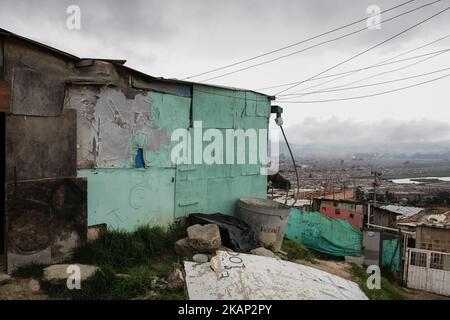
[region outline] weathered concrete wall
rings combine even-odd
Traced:
[[[74,77],[76,72],[73,61],[59,54],[52,54],[25,41],[14,38],[6,38],[4,45],[5,77],[11,87],[11,109],[5,120],[6,154],[6,214],[7,264],[9,273],[21,265],[33,262],[40,263],[51,263],[60,261],[66,257],[74,247],[86,240],[87,218],[86,180],[77,178],[76,163],[76,112],[72,110],[63,111],[66,80]]]
[[[68,256],[74,247],[85,241],[87,229],[86,224],[87,205],[86,192],[86,180],[81,178],[72,179],[50,179],[8,183],[6,192],[7,204],[7,235],[8,243],[7,254],[8,272],[15,270],[18,266],[34,262],[39,263],[58,263]]]
[[[6,126],[6,140],[7,152],[6,156],[7,176],[7,181],[19,180],[17,181],[49,178],[68,177],[76,177],[76,112],[73,110],[68,110],[59,117],[49,117],[21,116],[11,115],[7,117]]]
[[[149,84],[139,81],[139,87],[146,90],[125,89],[115,87],[71,85],[66,98],[65,109],[76,109],[78,113],[77,146],[77,156],[78,176],[88,177],[88,209],[89,225],[105,223],[111,228],[120,228],[131,230],[138,225],[147,223],[165,225],[177,218],[196,212],[213,213],[218,212],[233,214],[239,197],[253,196],[265,198],[266,194],[266,176],[260,175],[261,164],[232,165],[226,164],[215,165],[199,164],[178,165],[172,162],[171,151],[178,142],[170,142],[173,131],[181,128],[188,129],[193,136],[192,121],[202,121],[204,129],[219,128],[225,137],[225,129],[242,128],[267,129],[270,112],[270,104],[267,98],[259,95],[238,91],[194,86],[191,100],[188,87]],[[144,151],[145,168],[135,168],[135,158],[139,147]],[[169,91],[165,93],[154,92],[154,89]]]

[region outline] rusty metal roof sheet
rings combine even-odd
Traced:
[[[42,43],[11,32],[7,30],[0,28],[0,34],[6,37],[10,37],[22,40],[39,47],[54,53],[65,57],[70,60],[78,62],[82,60],[91,60],[104,61],[109,62],[117,66],[121,67],[130,71],[155,80],[166,82],[176,83],[183,84],[194,84],[201,85],[209,87],[220,88],[228,90],[252,92],[266,97],[271,100],[275,100],[275,97],[259,92],[247,89],[243,89],[231,87],[215,85],[208,84],[182,80],[169,78],[157,77],[152,76],[135,69],[125,66],[126,60],[122,59],[82,58],[76,56]]]

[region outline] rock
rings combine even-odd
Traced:
[[[150,278],[150,286],[152,289],[159,290],[163,290],[167,289],[168,285],[167,281],[158,277],[154,276]]]
[[[271,251],[263,247],[258,247],[260,248],[253,249],[251,250],[251,254],[261,256],[267,257],[278,258],[278,256],[274,253]]]
[[[11,276],[8,276],[10,275],[4,273],[0,273],[0,285],[1,285],[5,284],[12,280]]]
[[[96,225],[88,227],[87,236],[87,240],[89,241],[93,241],[97,239],[103,234],[107,231],[107,225],[105,224],[100,224]]]
[[[209,261],[209,257],[207,255],[203,254],[197,254],[192,257],[192,260],[197,263],[207,263]]]
[[[214,224],[201,225],[197,224],[187,228],[188,238],[188,242],[191,247],[200,252],[204,252],[213,253],[220,248],[222,244],[220,234],[219,227]]]
[[[40,289],[40,285],[39,281],[38,281],[35,279],[31,279],[28,284],[29,289],[33,292],[38,292]]]
[[[178,257],[189,258],[196,254],[196,252],[189,244],[188,239],[187,237],[176,241],[175,246],[175,251]]]
[[[122,279],[126,279],[130,278],[130,275],[128,274],[123,274],[117,273],[119,274],[115,274],[116,277]]]
[[[222,245],[221,245],[219,249],[217,250],[228,252],[234,252],[234,250]]]
[[[50,282],[56,282],[65,281],[69,276],[73,274],[73,270],[67,268],[74,265],[66,264],[59,264],[57,265],[53,265],[46,267],[43,271],[43,280]],[[80,269],[80,277],[81,281],[87,280],[95,274],[99,269],[97,266],[90,265],[76,264]]]
[[[365,258],[364,256],[345,256],[345,262],[350,263],[357,264],[355,265],[363,266]]]
[[[185,281],[184,276],[181,270],[180,269],[176,269],[168,276],[167,280],[168,286],[167,284],[168,289],[173,290],[175,290],[183,288],[184,286]]]

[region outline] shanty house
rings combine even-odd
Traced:
[[[259,130],[259,143],[267,153],[267,131],[271,108],[271,97],[255,92],[152,77],[127,67],[119,60],[81,59],[77,57],[0,29],[0,121],[1,139],[0,210],[1,216],[0,261],[11,271],[20,265],[32,262],[53,263],[62,260],[74,246],[85,241],[88,226],[106,224],[108,228],[131,230],[141,224],[166,225],[193,212],[233,214],[239,197],[266,197],[267,178],[263,173],[266,163],[246,161],[205,163],[200,161],[173,162],[173,150],[180,144],[173,137],[177,130],[184,130],[196,141],[195,131],[200,125],[202,132],[211,128],[216,135],[232,129]],[[225,141],[223,147],[210,152],[215,156],[235,158],[238,147]],[[195,155],[194,143],[187,143],[187,150]],[[252,158],[253,152],[247,151],[245,158]],[[201,151],[207,148],[206,143],[201,145]],[[244,139],[244,147],[250,143]]]

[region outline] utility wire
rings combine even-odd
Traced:
[[[386,74],[396,72],[400,70],[406,69],[416,65],[424,62],[441,54],[443,53],[439,53],[435,55],[421,60],[417,62],[396,69],[383,72],[363,78],[346,84],[314,91],[301,93],[295,93],[291,94],[281,95],[283,97],[299,97],[307,95],[326,92],[339,91],[341,91],[337,89],[341,88],[343,89],[348,87],[354,84],[362,82],[366,80]]]
[[[375,65],[370,66],[351,70],[323,76],[319,77],[309,80],[310,81],[315,81],[329,78],[356,72],[384,66],[412,60],[426,56],[433,55],[437,53],[446,52],[450,51],[450,49],[443,49],[445,50],[440,50],[427,53],[403,59],[396,60],[392,62]],[[293,82],[261,88],[255,89],[259,91],[277,88],[284,87],[298,83],[298,82],[299,81]]]
[[[334,42],[361,32],[369,30],[366,26],[362,28],[357,30],[329,40],[323,41],[319,43],[291,53],[287,54],[268,60],[255,64],[245,67],[223,74],[202,80],[201,82],[205,82],[216,79],[220,78],[240,72],[253,68],[257,67],[280,60],[309,50],[323,45],[329,43]],[[405,12],[399,14],[374,25],[375,26],[387,23],[400,17],[432,5],[443,0],[435,0],[435,1],[425,4]]]
[[[283,93],[296,87],[302,83],[317,77],[346,63],[372,50],[394,39],[415,28],[436,17],[450,9],[450,6],[442,10],[425,19],[424,19],[408,28],[392,36],[381,42],[362,51],[339,63],[334,65],[315,75],[305,80],[300,81],[296,84],[289,87],[275,94],[277,95]]]
[[[380,62],[372,65],[368,67],[373,67],[380,66],[387,62],[408,54],[415,51],[419,50],[436,43],[445,39],[449,37],[450,35],[450,34],[445,36],[424,45],[412,49]],[[349,73],[321,83],[313,85],[293,93],[300,93],[310,89],[318,87],[328,83],[333,82],[340,79],[348,77],[352,75],[361,71],[361,69],[359,70],[355,70],[355,72]],[[430,59],[425,59],[412,64],[405,67],[406,68],[423,62],[428,60]],[[431,58],[433,58],[441,54],[449,51],[444,51],[446,52],[440,52],[437,54],[432,56]],[[400,70],[405,68],[398,68],[400,69],[393,70],[392,72]],[[355,82],[351,83],[346,85],[349,85],[355,83]],[[379,73],[381,74],[379,75],[383,74],[385,73]],[[387,73],[391,72],[391,71],[387,72]]]
[[[315,100],[309,101],[288,101],[290,100],[282,101],[280,100],[279,102],[288,104],[301,104],[322,103],[331,102],[344,101],[360,99],[372,97],[387,94],[404,90],[422,85],[440,80],[445,78],[450,77],[450,74],[446,74],[446,75],[426,81],[411,85],[391,90],[372,94],[352,97],[343,98],[339,99]]]
[[[186,80],[201,76],[207,74],[208,74],[238,65],[247,62],[275,53],[291,48],[310,41],[329,34],[346,28],[359,23],[367,20],[367,16],[363,18],[355,21],[340,27],[338,27],[328,31],[311,37],[277,49],[246,59],[230,64],[217,68],[190,76],[181,80]],[[417,0],[410,0],[380,12],[380,14],[383,14],[401,7],[413,2]]]
[[[379,82],[363,85],[350,87],[346,87],[326,90],[322,90],[313,92],[308,92],[303,94],[302,96],[311,94],[320,93],[336,92],[341,91],[351,90],[369,87],[381,85],[391,83],[403,81],[412,79],[429,75],[441,72],[448,70],[450,70],[450,67],[446,68],[445,68],[426,73],[417,74],[415,75],[401,78],[387,81]]]

